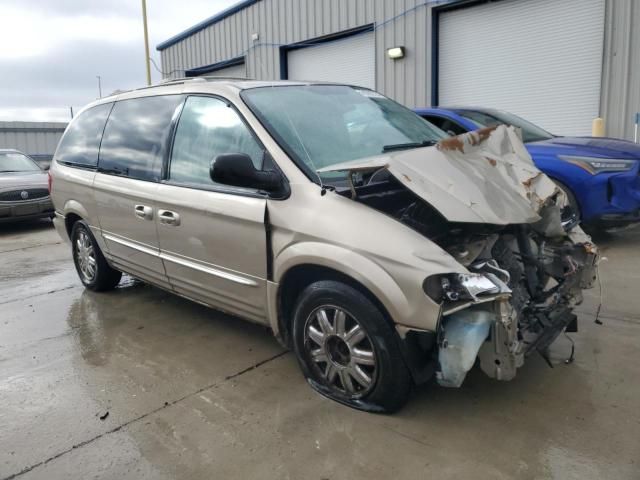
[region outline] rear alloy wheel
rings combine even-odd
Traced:
[[[313,388],[327,397],[354,408],[376,412],[394,412],[406,403],[413,383],[401,352],[397,334],[389,321],[371,299],[360,291],[342,282],[326,280],[311,284],[299,296],[294,309],[293,320],[293,338],[295,353],[305,376]]]
[[[122,273],[110,267],[106,261],[96,241],[87,224],[83,221],[79,220],[73,224],[71,235],[73,257],[77,272],[84,286],[91,290],[97,291],[101,291],[113,289],[120,281]]]
[[[78,270],[83,283],[90,283],[94,281],[97,273],[97,264],[95,252],[91,241],[86,231],[80,230],[78,233],[75,243],[76,256],[78,265]]]

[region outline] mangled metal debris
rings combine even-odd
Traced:
[[[467,273],[438,274],[425,280],[425,293],[441,304],[441,319],[438,330],[438,382],[445,386],[459,387],[477,359],[486,375],[501,380],[512,379],[528,354],[546,349],[566,327],[572,327],[576,318],[571,309],[582,302],[582,289],[590,288],[596,278],[598,252],[590,239],[570,217],[565,219],[557,201],[563,194],[550,179],[535,167],[516,130],[512,127],[501,126],[485,129],[442,140],[435,147],[385,154],[359,162],[349,162],[325,168],[319,171],[349,171],[353,199],[387,213],[430,239],[466,267]],[[369,183],[358,192],[357,176],[371,171],[380,184],[376,189]]]

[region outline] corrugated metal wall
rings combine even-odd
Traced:
[[[636,112],[640,112],[640,0],[608,0],[606,7],[606,19],[602,86],[601,105],[601,115],[605,120],[607,135],[622,138],[633,139],[634,119]]]
[[[50,160],[67,125],[66,123],[60,122],[0,122],[0,148],[5,148],[16,149],[34,157],[37,160],[45,164]]]
[[[258,46],[248,51],[246,58],[248,77],[259,79],[280,79],[279,47],[270,44],[288,44],[323,36],[374,23],[379,24],[409,10],[414,9],[376,30],[376,89],[408,106],[423,106],[429,103],[428,81],[430,54],[427,46],[430,33],[430,17],[424,0],[262,0],[219,22],[211,25],[161,52],[162,70],[172,78],[183,76],[185,70],[226,60],[244,55],[252,44],[251,36],[254,32],[259,34]],[[403,60],[393,61],[386,57],[386,49],[398,45],[406,46],[406,56]]]
[[[373,23],[379,25],[408,10],[415,9],[385,24],[376,30],[376,89],[409,107],[430,105],[431,64],[431,10],[423,0],[262,0],[161,51],[162,68],[172,77],[183,76],[185,70],[246,55],[248,77],[259,79],[280,79],[279,48],[268,43],[287,44],[310,39]],[[640,0],[606,0],[606,17],[600,114],[605,118],[608,135],[633,139],[633,116],[640,108]],[[394,61],[387,58],[386,48],[403,44],[408,52],[404,60]],[[248,51],[253,33],[259,33],[259,46]]]

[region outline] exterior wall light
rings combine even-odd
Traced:
[[[397,47],[395,47],[387,49],[387,54],[390,59],[399,59],[404,57],[405,55],[405,47],[401,46]]]

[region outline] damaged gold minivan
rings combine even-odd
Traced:
[[[412,387],[434,376],[442,386],[459,387],[476,361],[488,376],[501,380],[512,379],[528,354],[546,349],[562,331],[576,329],[575,307],[596,278],[597,250],[590,240],[556,203],[562,193],[533,164],[514,128],[504,126],[451,138],[404,107],[371,90],[344,85],[198,78],[174,81],[101,99],[88,107],[72,121],[60,143],[50,170],[56,229],[71,242],[75,266],[85,287],[98,291],[115,288],[123,272],[190,299],[271,328],[279,340],[294,350],[308,383],[321,394],[358,409],[392,412],[404,404]]]

